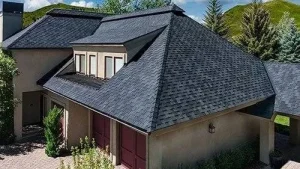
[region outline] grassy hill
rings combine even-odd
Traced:
[[[295,18],[296,24],[297,22],[298,27],[300,27],[300,5],[295,4],[290,2],[286,0],[272,0],[274,1],[270,1],[263,4],[265,8],[265,9],[269,10],[271,17],[271,21],[273,24],[277,24],[281,18],[284,12],[290,12],[291,17]],[[241,30],[240,25],[241,27],[242,16],[243,12],[251,5],[247,4],[249,5],[239,5],[232,8],[225,13],[225,19],[227,23],[230,27],[230,35],[233,36],[240,34]]]
[[[97,9],[89,8],[77,7],[61,3],[57,4],[55,4],[47,6],[44,7],[32,12],[25,12],[23,16],[23,27],[26,27],[35,21],[42,17],[49,11],[52,9],[58,8],[63,9],[74,9],[88,11],[94,11]]]

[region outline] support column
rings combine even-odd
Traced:
[[[22,137],[22,129],[23,125],[21,124],[23,124],[22,115],[22,103],[18,103],[16,107],[15,106],[14,115],[14,133],[16,137],[16,140],[20,140]]]
[[[260,124],[260,161],[264,162],[265,164],[269,164],[269,155],[272,150],[274,150],[275,135],[274,126],[274,122],[266,119],[261,119]]]
[[[93,137],[93,110],[92,112],[89,108],[88,113],[88,128],[89,126],[88,131],[88,137],[91,141]]]
[[[290,138],[290,143],[296,145],[300,145],[300,120],[296,119],[290,118],[290,135],[289,140]]]
[[[113,165],[115,165],[115,166],[119,164],[119,123],[116,121],[111,119],[110,122],[110,154]]]

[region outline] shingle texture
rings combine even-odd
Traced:
[[[147,34],[162,28],[168,25],[168,21],[169,21],[171,17],[171,13],[166,13],[162,14],[148,15],[143,17],[131,18],[120,20],[116,20],[109,22],[105,22],[101,24],[101,25],[93,35],[73,42],[73,43],[78,44],[122,44],[126,42],[139,37]]]
[[[89,12],[74,10],[58,9],[54,9],[52,10],[47,13],[48,15],[57,16],[73,16],[82,17],[89,18],[87,17],[96,18],[102,19],[104,17],[108,16],[108,14],[99,13],[93,12]]]
[[[295,115],[300,115],[300,106],[299,102],[300,98],[300,64],[294,64],[270,62],[266,62],[265,64],[274,86],[276,92],[275,111],[277,112]]]
[[[275,95],[270,81],[263,63],[258,59],[242,51],[230,43],[216,35],[201,25],[185,15],[172,11],[163,15],[171,15],[171,17],[165,17],[166,21],[159,20],[155,22],[162,22],[167,23],[167,26],[162,32],[150,45],[144,48],[145,52],[135,58],[124,67],[106,83],[98,88],[92,88],[86,85],[67,82],[59,77],[52,77],[44,86],[45,88],[54,91],[89,107],[147,132],[153,131],[210,114],[215,113],[260,99],[266,99]],[[113,20],[115,25],[121,25],[126,23],[128,19]],[[149,22],[142,23],[149,27],[152,23],[149,19]],[[148,16],[138,16],[137,20]],[[141,26],[137,23],[136,27]]]
[[[27,28],[3,42],[2,46],[5,48],[12,49],[35,48],[71,48],[70,42],[85,37],[92,35],[99,26],[102,19],[98,17],[96,18],[87,17],[84,15],[74,17],[70,15],[63,15],[65,14],[57,15],[51,15],[51,11],[50,14],[48,14],[40,20],[36,22]],[[59,10],[61,12],[65,10]]]

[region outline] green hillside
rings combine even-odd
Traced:
[[[265,9],[269,10],[271,16],[271,20],[273,24],[277,24],[281,18],[284,12],[290,12],[291,17],[295,18],[296,24],[297,22],[298,27],[300,27],[300,5],[295,4],[287,1],[288,0],[274,0],[264,3],[264,5]],[[234,36],[238,35],[241,31],[241,25],[242,15],[245,10],[249,5],[250,4],[246,5],[240,5],[236,6],[229,10],[225,13],[225,19],[228,24],[230,27],[230,36]]]
[[[39,19],[45,15],[46,13],[52,9],[58,8],[61,9],[74,9],[88,11],[94,11],[98,9],[89,8],[77,7],[61,3],[57,4],[55,4],[47,6],[44,7],[32,12],[25,12],[23,16],[23,27],[26,27],[35,21]]]

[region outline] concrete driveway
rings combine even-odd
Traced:
[[[60,160],[63,160],[68,163],[72,163],[72,157],[70,156],[55,158],[51,158],[46,156],[45,151],[45,142],[43,137],[41,136],[37,136],[32,139],[6,146],[0,146],[0,169],[55,169],[59,167]]]

